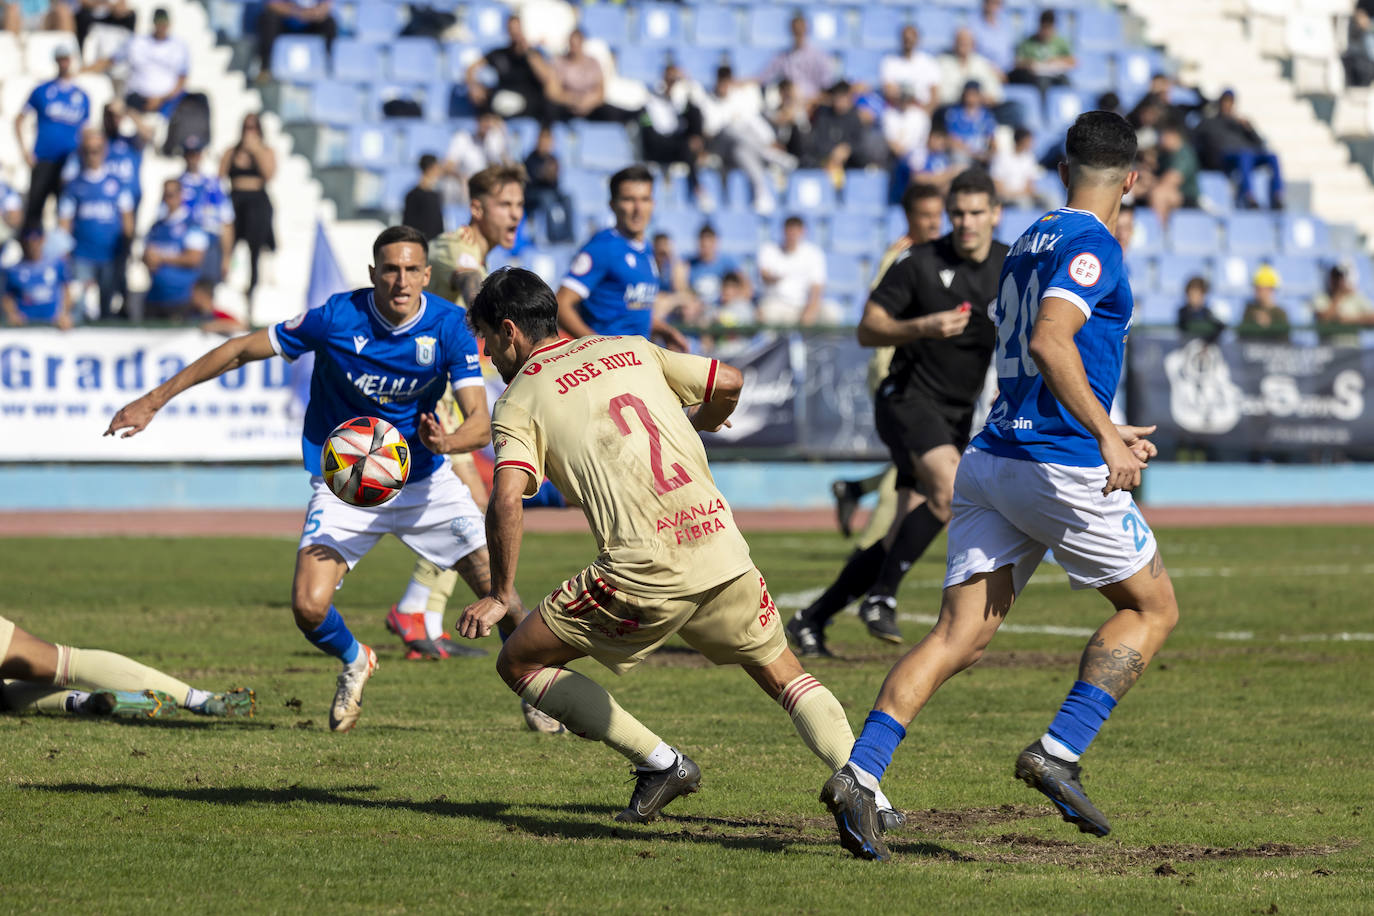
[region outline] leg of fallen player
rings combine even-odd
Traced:
[[[376,652],[355,638],[332,602],[334,593],[348,568],[343,556],[333,548],[318,543],[299,549],[292,587],[292,608],[296,625],[311,643],[324,652],[340,660],[344,668],[339,675],[330,714],[330,728],[334,731],[348,731],[356,725],[361,713],[363,688],[377,668]]]

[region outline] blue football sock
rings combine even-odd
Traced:
[[[322,651],[340,659],[345,664],[351,664],[358,656],[361,650],[360,644],[353,635],[335,607],[331,605],[325,620],[313,631],[303,631],[307,639]]]
[[[880,780],[890,764],[898,745],[906,737],[906,730],[892,717],[875,709],[870,712],[866,719],[862,730],[851,751],[849,762]]]
[[[1086,751],[1116,704],[1116,700],[1102,689],[1083,681],[1076,681],[1063,704],[1048,729],[1048,734],[1080,755]]]

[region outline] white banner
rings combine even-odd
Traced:
[[[0,461],[225,461],[300,460],[301,402],[292,367],[278,358],[252,363],[183,392],[159,412],[146,430],[131,438],[101,437],[117,409],[164,381],[225,339],[221,336],[190,330],[80,328],[67,332],[43,329],[0,330],[0,410],[8,445]]]

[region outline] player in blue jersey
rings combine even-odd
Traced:
[[[596,335],[635,335],[658,338],[671,349],[685,352],[688,348],[684,335],[655,314],[655,304],[659,296],[659,275],[645,238],[653,210],[653,175],[644,165],[633,165],[616,172],[610,180],[610,205],[615,218],[615,226],[596,233],[577,254],[557,293],[559,330],[574,339]]]
[[[62,168],[68,156],[77,148],[79,133],[90,114],[89,98],[72,80],[72,51],[66,44],[61,44],[53,52],[58,71],[58,77],[35,87],[14,121],[15,136],[31,171],[25,218],[25,225],[41,223],[43,209],[49,196],[58,196],[62,187]],[[27,148],[22,133],[26,111],[33,111],[36,117],[36,134],[33,149]]]
[[[66,265],[62,260],[43,256],[44,234],[41,227],[31,226],[24,230],[22,235],[23,259],[4,271],[4,283],[0,290],[0,309],[11,326],[40,323],[50,323],[63,330],[72,328],[71,308]]]
[[[100,318],[113,316],[113,300],[121,285],[119,273],[121,252],[134,230],[134,200],[126,185],[105,167],[106,141],[100,128],[90,127],[82,132],[79,150],[81,170],[64,188],[59,201],[58,214],[62,229],[72,236],[74,244],[72,254],[73,278],[82,285],[82,294],[93,283],[98,289]]]
[[[1068,190],[1068,207],[1045,214],[1016,241],[1004,262],[996,311],[997,343],[993,357],[1001,391],[986,426],[964,453],[955,482],[945,589],[939,619],[929,634],[891,669],[847,763],[826,784],[821,797],[834,814],[844,847],[860,858],[887,858],[888,852],[877,832],[874,793],[908,725],[940,685],[978,660],[1048,548],[1076,588],[1096,587],[1116,610],[1090,639],[1080,661],[1077,680],[1044,735],[1019,754],[1014,775],[1050,798],[1065,820],[1096,836],[1108,834],[1109,822],[1084,794],[1077,762],[1124,693],[1133,685],[1178,621],[1177,603],[1154,538],[1130,495],[1155,448],[1145,437],[1153,428],[1114,426],[1109,416],[1134,307],[1120,246],[1112,234],[1123,196],[1135,185],[1136,136],[1123,117],[1095,110],[1081,115],[1068,132],[1060,172]]]
[[[158,410],[179,392],[249,362],[279,355],[291,361],[310,351],[316,354],[301,446],[313,489],[298,550],[291,603],[297,626],[314,645],[344,663],[330,714],[330,729],[344,732],[357,724],[364,687],[378,665],[375,652],[354,637],[331,601],[346,572],[386,533],[394,534],[415,552],[441,567],[454,567],[478,596],[490,591],[490,574],[483,520],[465,486],[451,473],[434,473],[447,465],[443,455],[479,449],[490,441],[490,421],[476,344],[467,326],[465,310],[422,291],[429,281],[426,237],[408,226],[384,229],[373,244],[372,287],[342,293],[288,321],[227,341],[115,414],[105,434],[131,436],[146,427]],[[320,473],[322,443],[339,423],[363,414],[388,420],[405,436],[411,450],[411,476],[400,494],[379,508],[365,509],[345,504],[330,492]],[[466,418],[454,433],[445,433],[433,410],[450,383]],[[524,618],[525,610],[518,600],[500,626],[509,633]]]

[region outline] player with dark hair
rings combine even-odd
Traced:
[[[742,373],[713,359],[670,352],[634,335],[559,340],[556,296],[534,273],[509,267],[490,276],[470,309],[470,319],[509,388],[495,405],[493,427],[498,459],[487,522],[493,569],[491,593],[463,611],[459,632],[470,639],[484,635],[511,607],[523,522],[522,495],[534,494],[546,474],[583,512],[600,548],[596,559],[547,597],[504,644],[496,668],[510,688],[584,738],[601,741],[633,762],[637,782],[629,804],[615,819],[626,822],[651,822],[674,797],[696,791],[701,775],[698,766],[622,709],[600,685],[564,665],[588,655],[619,674],[634,667],[675,633],[718,664],[738,664],[787,711],[804,742],[822,761],[843,760],[851,729],[835,696],[804,670],[786,644],[774,602],[724,499],[712,479],[698,431],[720,429],[736,406],[743,383]]]
[[[639,163],[620,170],[610,178],[610,204],[616,224],[595,234],[576,255],[557,293],[559,326],[572,339],[598,334],[636,334],[646,338],[657,337],[674,350],[687,351],[687,341],[680,331],[656,314],[655,307],[660,295],[660,280],[654,258],[644,238],[653,214],[653,174]]]
[[[372,287],[341,293],[291,319],[221,344],[115,414],[104,434],[129,436],[142,431],[165,404],[180,392],[248,363],[278,355],[290,362],[310,351],[316,354],[302,438],[304,462],[311,475],[312,494],[298,548],[291,601],[295,623],[310,642],[343,664],[330,714],[331,730],[350,730],[360,717],[363,688],[378,666],[375,652],[355,638],[331,601],[345,574],[388,532],[438,567],[454,567],[477,595],[490,591],[489,565],[481,516],[467,490],[452,473],[435,473],[445,466],[444,455],[477,449],[490,442],[490,421],[476,344],[466,324],[464,310],[423,291],[430,279],[425,235],[412,227],[396,226],[383,230],[373,243]],[[321,474],[321,447],[335,426],[357,415],[381,417],[401,431],[411,450],[411,475],[399,495],[380,507],[362,508],[346,504],[330,491]],[[465,418],[458,430],[447,434],[433,412],[450,384]],[[511,595],[503,628],[512,629],[525,615],[518,599]]]
[[[867,593],[858,611],[873,637],[900,643],[895,595],[902,578],[948,522],[954,480],[961,452],[969,440],[974,407],[983,388],[996,334],[988,310],[997,295],[998,276],[1008,247],[992,239],[1000,211],[994,184],[986,172],[975,168],[963,172],[953,180],[945,201],[952,232],[915,248],[890,268],[871,293],[858,329],[858,341],[865,346],[895,346],[892,364],[875,397],[875,424],[897,467],[898,507],[885,538],[853,554],[829,589],[788,623],[788,633],[804,655],[829,654],[824,643],[824,625],[857,597]]]
[[[1130,493],[1156,448],[1143,437],[1154,429],[1113,425],[1109,417],[1133,312],[1133,297],[1124,273],[1122,251],[1112,234],[1123,195],[1135,185],[1136,134],[1119,114],[1094,110],[1080,116],[1069,130],[1059,174],[1068,188],[1068,206],[1045,214],[1016,241],[1004,262],[996,311],[996,366],[1001,391],[986,425],[966,451],[957,471],[944,594],[938,622],[890,671],[846,765],[827,782],[822,797],[835,815],[844,847],[860,858],[884,858],[889,854],[875,831],[874,795],[906,728],[940,685],[978,660],[1048,548],[1076,588],[1098,588],[1115,612],[1090,638],[1079,663],[1078,677],[1044,735],[1020,753],[1014,775],[1050,798],[1065,820],[1096,836],[1108,834],[1109,822],[1084,794],[1078,762],[1123,694],[1134,684],[1179,619],[1177,603],[1154,540]]]

